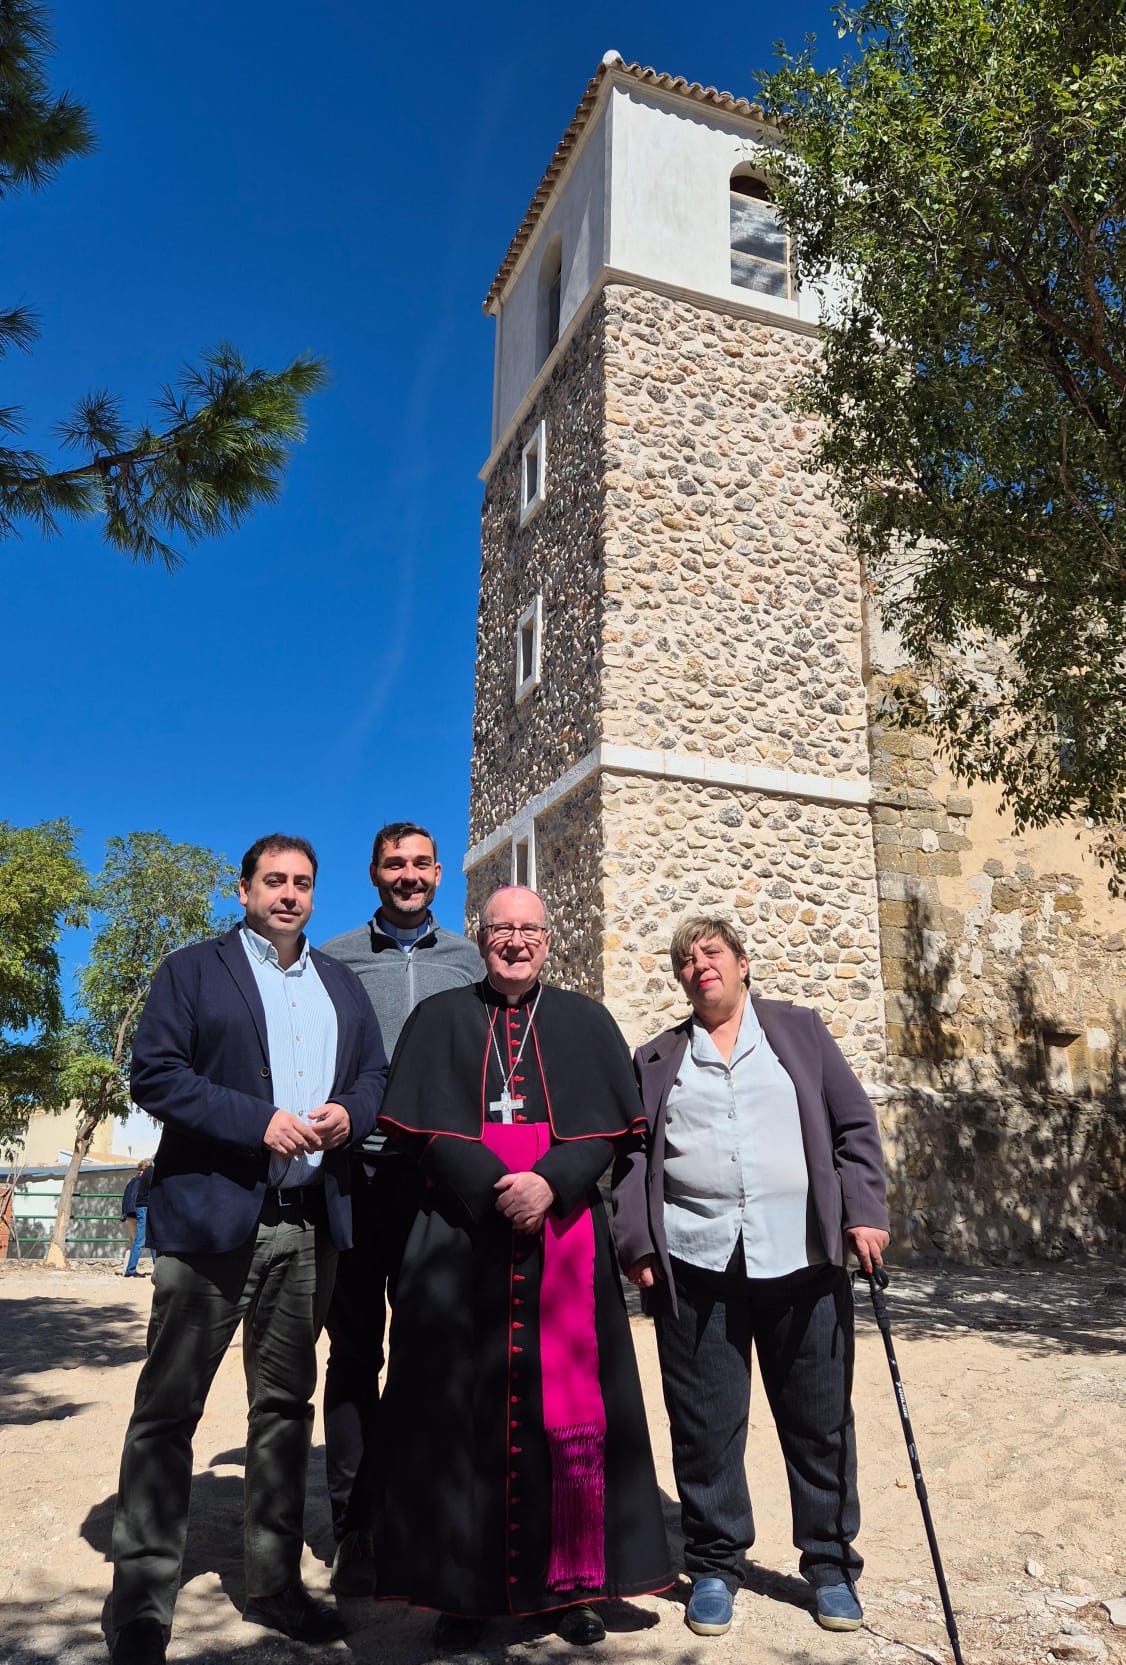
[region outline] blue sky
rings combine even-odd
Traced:
[[[237,856],[261,832],[278,828],[310,836],[322,858],[313,941],[360,923],[373,902],[366,872],[372,833],[386,819],[417,818],[435,830],[446,869],[438,913],[457,929],[463,905],[481,489],[477,473],[488,451],[493,329],[480,303],[558,140],[605,50],[748,96],[778,34],[795,47],[809,30],[836,48],[828,6],[614,5],[380,8],[345,0],[317,7],[280,0],[202,0],[163,7],[102,0],[57,9],[54,79],[89,106],[101,141],[96,155],[70,164],[44,194],[7,200],[0,303],[29,302],[40,310],[43,335],[32,356],[5,360],[3,402],[26,407],[29,444],[48,449],[50,427],[83,391],[106,385],[138,419],[156,388],[204,348],[229,338],[251,362],[275,367],[306,348],[329,360],[332,386],[312,402],[309,441],[295,453],[282,498],[231,538],[198,546],[177,574],[128,565],[87,528],[3,545],[6,667],[10,698],[0,815],[19,824],[67,815],[83,830],[83,854],[96,867],[109,834],[154,829]]]

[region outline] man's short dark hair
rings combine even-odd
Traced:
[[[310,842],[302,838],[275,833],[256,840],[243,856],[240,871],[240,879],[245,885],[252,879],[262,856],[269,852],[281,853],[291,851],[298,851],[307,857],[312,867],[314,882],[317,874],[318,862],[314,849]]]
[[[373,846],[372,863],[378,865],[383,848],[387,845],[396,846],[406,838],[419,837],[427,839],[431,844],[435,863],[438,858],[436,841],[431,833],[425,828],[417,824],[408,822],[393,822],[382,827],[375,836]]]

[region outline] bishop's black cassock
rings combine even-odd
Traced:
[[[399,1040],[379,1122],[388,1132],[415,1145],[426,1184],[421,1207],[409,1234],[393,1304],[389,1370],[380,1419],[383,1478],[378,1594],[465,1617],[537,1613],[587,1600],[653,1592],[672,1580],[636,1362],[598,1180],[622,1143],[638,1136],[643,1118],[628,1051],[610,1015],[588,998],[538,985],[511,1006],[485,982],[434,996],[415,1008]],[[515,1231],[496,1209],[496,1181],[505,1173],[529,1168],[546,1178],[556,1195],[543,1230],[533,1238]]]

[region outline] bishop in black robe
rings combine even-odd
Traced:
[[[436,995],[415,1009],[399,1041],[379,1123],[390,1133],[415,1145],[425,1181],[423,1200],[407,1240],[394,1304],[381,1426],[386,1440],[378,1594],[466,1618],[544,1612],[602,1598],[654,1592],[671,1584],[663,1522],[634,1351],[598,1183],[620,1143],[636,1138],[642,1112],[625,1042],[605,1009],[585,997],[535,983],[516,998],[501,994],[488,982]],[[506,1172],[529,1168],[547,1180],[555,1196],[539,1233],[526,1236],[498,1211],[496,1183]]]

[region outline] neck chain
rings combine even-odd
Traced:
[[[542,983],[528,1012],[526,1028],[514,1061],[506,1074],[502,1055],[495,1034],[495,1022],[500,1008],[495,1008],[490,1022],[490,1039],[502,1077],[502,1099],[507,1100],[510,1096],[510,1090],[515,1073],[520,1064],[529,1034],[531,1033],[535,1014],[542,992]]]

